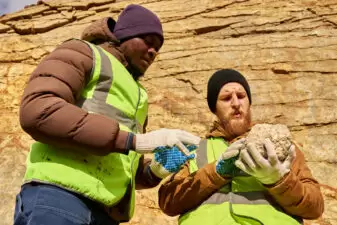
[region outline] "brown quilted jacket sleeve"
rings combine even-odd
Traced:
[[[301,217],[305,219],[315,219],[321,216],[324,210],[324,203],[319,184],[313,177],[310,170],[306,164],[304,156],[302,152],[296,147],[296,157],[292,165],[291,171],[280,181],[275,185],[268,188],[269,192],[280,206],[289,214]]]
[[[100,155],[104,155],[113,151],[120,152],[124,152],[124,150],[127,133],[119,130],[119,126],[117,122],[105,116],[96,114],[91,114],[74,105],[89,78],[91,73],[93,56],[90,48],[84,43],[78,40],[71,40],[62,44],[46,57],[41,62],[33,72],[24,91],[20,108],[20,123],[22,128],[37,141],[65,148],[86,151],[92,154]]]
[[[162,184],[159,190],[159,205],[163,212],[170,216],[175,216],[186,212],[198,206],[215,192],[223,186],[231,180],[229,180],[224,178],[217,174],[215,168],[215,162],[207,165],[201,168],[197,171],[191,174],[189,172],[189,168],[187,164],[177,173],[173,175],[170,179]]]

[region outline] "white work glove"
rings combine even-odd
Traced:
[[[143,134],[136,134],[136,142],[135,151],[141,154],[153,152],[157,147],[166,147],[166,146],[170,147],[177,146],[185,155],[189,155],[189,150],[183,144],[199,145],[200,138],[192,134],[182,130],[176,129],[167,129],[163,128],[158,130]]]
[[[253,144],[247,144],[247,150],[245,149],[240,152],[239,159],[235,163],[236,166],[246,173],[254,177],[262,183],[268,185],[277,183],[280,180],[290,171],[291,164],[295,157],[295,146],[291,145],[288,156],[284,162],[280,162],[276,154],[274,144],[268,139],[264,140],[264,146],[267,152],[268,158],[269,159],[265,159],[256,148]]]

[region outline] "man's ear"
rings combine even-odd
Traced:
[[[218,119],[216,120],[220,121],[220,119],[217,112],[217,105],[215,105],[215,109],[213,115],[214,113],[214,116]]]
[[[113,33],[116,23],[116,22],[113,18],[109,17],[107,20],[107,25],[111,33]]]

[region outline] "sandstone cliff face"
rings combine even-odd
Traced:
[[[81,31],[91,22],[101,17],[110,16],[116,18],[123,8],[130,3],[138,3],[155,11],[162,18],[166,40],[159,56],[142,81],[150,96],[150,111],[149,130],[161,127],[181,128],[203,136],[214,117],[209,113],[206,101],[206,86],[209,76],[218,68],[233,68],[242,72],[248,79],[251,85],[253,100],[253,117],[255,122],[286,124],[290,128],[292,135],[303,148],[307,161],[315,177],[321,182],[325,200],[325,214],[318,220],[305,222],[309,224],[333,225],[337,223],[337,115],[337,0],[295,0],[289,1],[261,0],[154,0],[117,1],[111,0],[60,0],[43,2],[19,12],[0,17],[0,195],[0,212],[1,224],[12,224],[12,220],[15,195],[19,190],[25,168],[25,158],[32,139],[21,131],[18,121],[18,107],[24,86],[30,74],[41,59],[54,49],[56,45],[67,39],[80,36]],[[157,204],[156,189],[138,192],[136,215],[129,224],[177,224],[176,219],[165,216],[160,211]]]

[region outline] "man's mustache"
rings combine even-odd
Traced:
[[[244,115],[244,112],[241,110],[235,110],[230,114],[233,116],[237,114]]]

